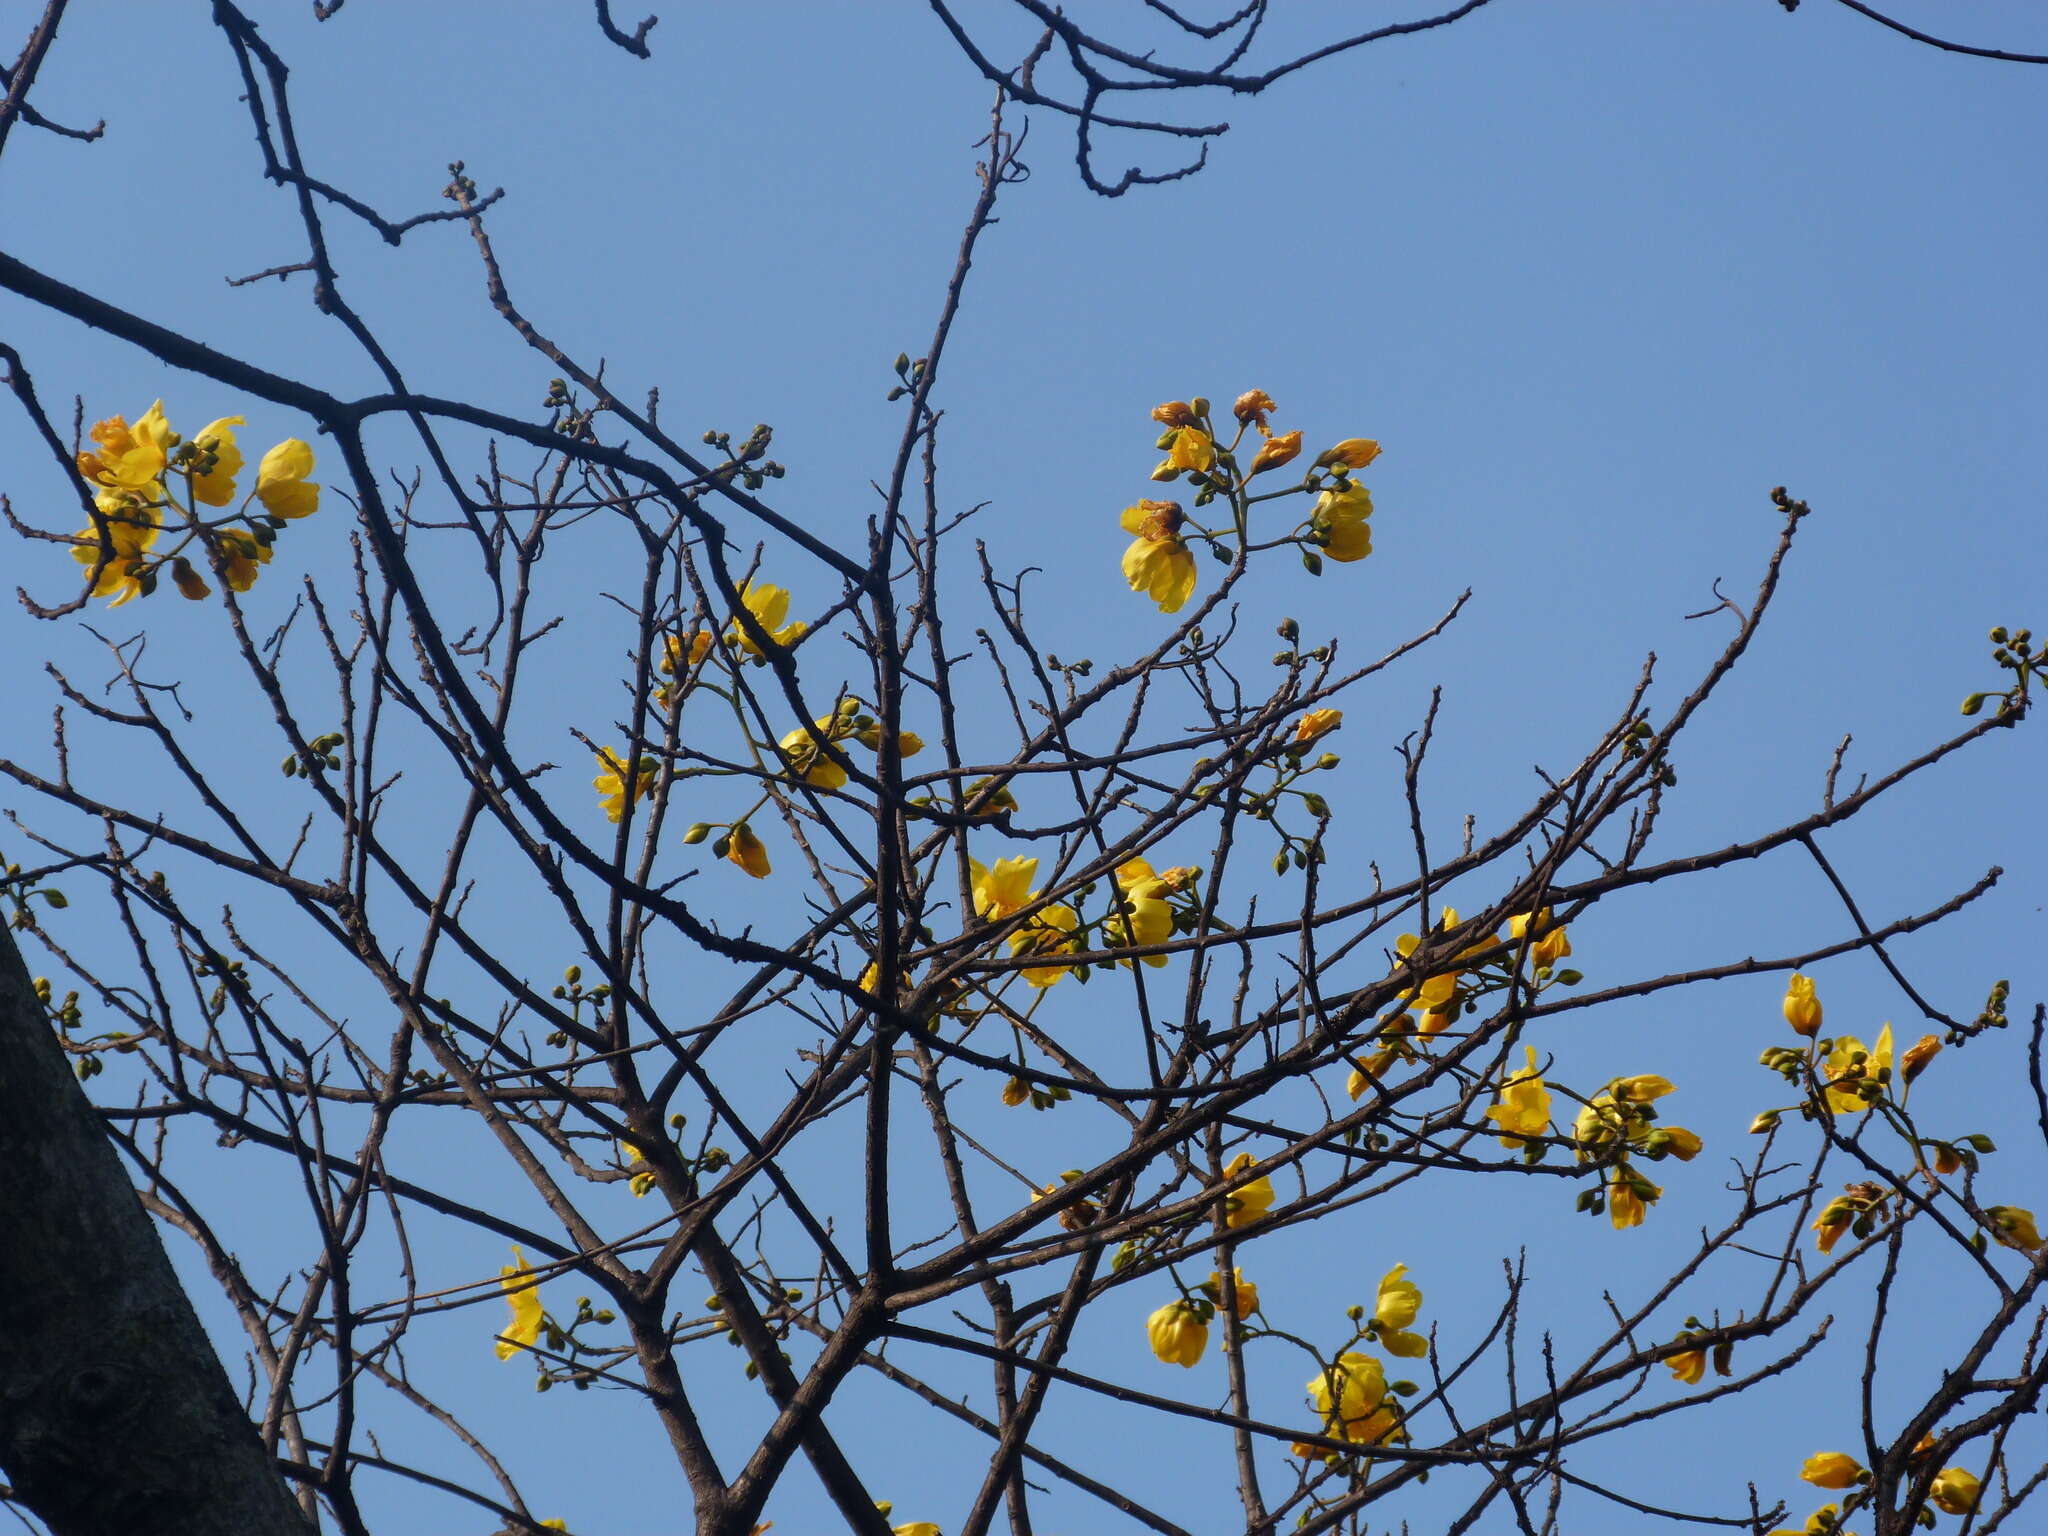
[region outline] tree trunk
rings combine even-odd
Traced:
[[[60,1536],[310,1536],[311,1529],[289,1496],[242,1407],[98,1118],[58,1045],[11,934],[0,925],[0,1469],[17,1500]]]

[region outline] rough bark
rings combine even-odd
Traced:
[[[12,936],[0,927],[0,1468],[17,1500],[59,1536],[311,1536],[241,1406],[104,1129],[51,1031]]]

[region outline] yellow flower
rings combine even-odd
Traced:
[[[1154,421],[1172,428],[1194,426],[1200,419],[1190,403],[1182,401],[1169,401],[1154,408],[1150,416]]]
[[[1233,1277],[1236,1301],[1235,1314],[1240,1319],[1247,1317],[1258,1309],[1258,1287],[1243,1277],[1241,1269],[1233,1268]],[[1204,1288],[1220,1309],[1223,1305],[1223,1283],[1220,1271],[1212,1271],[1209,1282]]]
[[[1275,435],[1262,444],[1247,472],[1247,479],[1268,469],[1284,466],[1300,453],[1302,433],[1296,430],[1287,433]]]
[[[1839,1528],[1840,1510],[1838,1505],[1831,1503],[1814,1511],[1798,1532],[1784,1528],[1773,1532],[1769,1536],[1855,1536],[1854,1532],[1843,1530]]]
[[[643,1197],[656,1186],[657,1176],[653,1170],[644,1166],[645,1160],[640,1151],[629,1143],[621,1141],[618,1145],[629,1167],[639,1167],[640,1171],[632,1173],[629,1178],[629,1187],[635,1198]]]
[[[1692,1349],[1667,1357],[1663,1362],[1672,1372],[1677,1381],[1687,1384],[1698,1384],[1703,1378],[1707,1363],[1707,1355],[1705,1349]]]
[[[767,850],[748,824],[743,822],[730,829],[726,858],[753,878],[766,879],[772,871]]]
[[[1029,1096],[1029,1087],[1022,1078],[1012,1076],[1005,1083],[999,1095],[1001,1102],[1008,1107],[1018,1107],[1025,1103]]]
[[[1108,938],[1115,944],[1146,945],[1164,942],[1173,934],[1173,912],[1165,898],[1171,889],[1146,860],[1134,858],[1120,866],[1116,875],[1120,898],[1127,910],[1113,915],[1106,925]],[[1164,966],[1169,958],[1165,953],[1143,956],[1145,964],[1156,967]]]
[[[1214,445],[1208,433],[1193,425],[1180,426],[1168,450],[1167,463],[1179,470],[1207,472],[1213,465],[1215,458]]]
[[[837,790],[848,782],[847,772],[829,757],[818,744],[818,738],[836,742],[841,736],[838,716],[825,716],[815,720],[816,732],[800,727],[782,737],[779,747],[792,772],[809,784],[825,790]]]
[[[1131,590],[1151,596],[1165,614],[1177,612],[1193,593],[1198,576],[1194,556],[1178,532],[1185,519],[1177,503],[1142,499],[1121,513],[1121,527],[1136,536],[1123,556],[1122,569]]]
[[[1519,941],[1531,936],[1531,926],[1534,925],[1534,937],[1530,947],[1530,955],[1538,967],[1554,967],[1558,960],[1570,956],[1572,952],[1565,927],[1552,925],[1552,909],[1546,907],[1535,913],[1510,918],[1510,938]]]
[[[1942,1041],[1935,1035],[1930,1033],[1924,1035],[1900,1057],[1900,1072],[1904,1081],[1910,1083],[1922,1072],[1931,1060],[1943,1047]]]
[[[1398,1422],[1394,1414],[1384,1406],[1387,1391],[1383,1365],[1376,1357],[1355,1352],[1345,1352],[1328,1368],[1306,1384],[1313,1407],[1325,1419],[1328,1433],[1356,1442],[1377,1444]]]
[[[161,501],[163,492],[159,481],[166,465],[172,432],[158,399],[131,429],[124,416],[117,415],[97,422],[89,432],[99,451],[79,453],[76,462],[82,477],[103,490],[124,491],[145,499]]]
[[[627,809],[638,799],[652,792],[657,768],[656,760],[649,755],[639,758],[632,775],[632,783],[627,783],[623,755],[606,748],[595,754],[601,772],[592,782],[609,821],[615,824],[621,821]]]
[[[1297,744],[1308,743],[1338,728],[1341,724],[1343,716],[1342,710],[1320,708],[1308,711],[1298,720],[1292,741]]]
[[[2037,1229],[2033,1214],[2026,1209],[2001,1205],[1987,1208],[1985,1214],[1993,1224],[1995,1240],[2003,1246],[2017,1250],[2031,1252],[2042,1248],[2043,1240]]]
[[[940,1526],[935,1523],[921,1521],[892,1526],[892,1536],[943,1536]]]
[[[514,1263],[501,1269],[500,1285],[511,1311],[511,1323],[497,1337],[496,1352],[500,1361],[510,1359],[522,1349],[533,1346],[542,1328],[544,1312],[538,1293],[538,1282],[527,1279],[533,1272],[516,1245],[513,1249]]]
[[[1375,1330],[1382,1346],[1391,1353],[1404,1358],[1422,1357],[1428,1353],[1427,1339],[1405,1330],[1417,1319],[1423,1297],[1416,1283],[1403,1278],[1408,1266],[1398,1263],[1380,1282],[1374,1319]]]
[[[1268,414],[1277,409],[1276,403],[1265,391],[1254,389],[1241,394],[1234,402],[1233,414],[1240,423],[1252,425],[1264,430]]]
[[[1826,1061],[1826,1075],[1830,1084],[1839,1081],[1855,1084],[1875,1082],[1881,1070],[1889,1068],[1893,1062],[1893,1041],[1891,1028],[1888,1022],[1881,1031],[1874,1049],[1867,1054],[1861,1041],[1852,1035],[1838,1038]],[[1831,1110],[1837,1115],[1863,1113],[1870,1105],[1854,1087],[1838,1088],[1831,1086],[1826,1089],[1826,1099]],[[1863,1062],[1854,1061],[1857,1056],[1864,1056]]]
[[[1822,1254],[1828,1254],[1843,1235],[1849,1232],[1859,1212],[1855,1204],[1844,1197],[1835,1197],[1823,1209],[1812,1225],[1812,1229],[1818,1234],[1817,1247]]]
[[[228,587],[237,592],[247,592],[253,587],[258,574],[258,567],[271,561],[273,554],[271,546],[261,541],[252,533],[239,529],[221,529],[216,534],[223,578]]]
[[[314,469],[314,455],[309,445],[299,439],[288,439],[271,448],[260,462],[255,495],[271,516],[295,520],[317,511],[320,487],[307,479]]]
[[[1275,1192],[1269,1175],[1261,1177],[1236,1189],[1226,1197],[1226,1227],[1236,1229],[1261,1219],[1274,1202]],[[1255,1160],[1250,1153],[1240,1153],[1224,1169],[1223,1178],[1227,1182],[1251,1167]]]
[[[1368,466],[1380,455],[1380,446],[1377,441],[1352,437],[1339,442],[1323,456],[1323,462],[1331,465],[1342,464],[1350,468],[1363,468]]]
[[[1640,1226],[1645,1218],[1647,1207],[1661,1196],[1662,1189],[1628,1170],[1618,1170],[1608,1190],[1608,1211],[1612,1225],[1617,1230]]]
[[[685,660],[685,643],[679,635],[665,636],[665,656],[660,668],[664,675],[673,676],[700,665],[716,638],[709,631],[699,630],[693,632],[689,638]]]
[[[109,606],[120,606],[142,594],[141,577],[148,564],[135,549],[126,551],[121,548],[124,528],[144,545],[153,541],[157,531],[154,525],[142,530],[110,520],[108,533],[115,551],[100,569],[89,596],[110,598]],[[90,570],[100,562],[101,549],[95,529],[85,528],[73,537],[72,556]]]
[[[1190,1368],[1198,1362],[1205,1350],[1208,1336],[1208,1325],[1191,1303],[1183,1299],[1177,1299],[1151,1314],[1147,1322],[1147,1333],[1151,1348],[1160,1361]]]
[[[1362,486],[1352,485],[1342,490],[1326,490],[1318,497],[1310,518],[1312,530],[1326,537],[1320,549],[1327,558],[1347,563],[1366,558],[1372,550],[1369,520],[1373,510],[1370,493]]]
[[[1703,1142],[1697,1134],[1681,1126],[1665,1126],[1650,1132],[1646,1139],[1652,1151],[1659,1150],[1682,1161],[1691,1161],[1702,1148]]]
[[[1647,1103],[1675,1091],[1674,1085],[1657,1074],[1641,1074],[1616,1080],[1611,1086],[1612,1095],[1619,1102],[1636,1104]]]
[[[1796,973],[1790,979],[1782,1007],[1784,1019],[1796,1034],[1809,1038],[1817,1034],[1822,1025],[1823,1009],[1815,991],[1815,985],[1810,977]]]
[[[1499,1138],[1501,1146],[1512,1149],[1528,1145],[1524,1138],[1543,1135],[1550,1127],[1551,1097],[1538,1070],[1537,1054],[1532,1046],[1525,1046],[1527,1066],[1508,1077],[1503,1084],[1499,1103],[1487,1110],[1487,1117],[1495,1121],[1503,1133]]]
[[[1080,946],[1080,940],[1074,936],[1079,924],[1078,916],[1070,906],[1054,903],[1041,908],[1020,928],[1009,936],[1008,943],[1012,956],[1070,954]],[[1071,969],[1063,963],[1026,967],[1021,973],[1027,985],[1039,989],[1052,986]]]
[[[792,645],[807,632],[808,626],[804,621],[786,622],[791,600],[789,591],[780,587],[750,580],[740,591],[743,606],[776,645],[786,648]],[[749,654],[757,657],[765,654],[754,642],[739,621],[735,620],[727,633]]]
[[[564,1519],[557,1518],[539,1521],[539,1525],[545,1529],[558,1530],[566,1532],[569,1527]]]
[[[241,415],[216,419],[197,434],[193,442],[203,455],[211,453],[212,467],[203,473],[195,473],[191,480],[194,497],[208,506],[226,506],[232,502],[236,490],[235,478],[245,464],[232,428],[247,424]]]
[[[993,867],[985,867],[978,861],[970,859],[974,905],[976,913],[986,919],[999,920],[1020,910],[1032,897],[1031,885],[1038,863],[1036,858],[1005,857],[997,860]]]
[[[1840,1452],[1825,1452],[1816,1454],[1806,1459],[1799,1474],[1801,1479],[1815,1486],[1829,1490],[1844,1490],[1854,1485],[1864,1468],[1852,1457]]]
[[[1934,1504],[1944,1512],[1958,1515],[1968,1513],[1976,1508],[1982,1489],[1977,1478],[1967,1470],[1959,1467],[1948,1467],[1936,1475],[1930,1488],[1930,1496]]]

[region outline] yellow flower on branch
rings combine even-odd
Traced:
[[[993,866],[984,866],[978,861],[969,859],[974,908],[977,914],[989,920],[999,920],[1015,913],[1028,903],[1034,893],[1030,888],[1039,862],[1036,858],[1005,857],[997,860]]]
[[[1663,1190],[1624,1165],[1617,1169],[1608,1189],[1608,1211],[1612,1226],[1617,1230],[1640,1226],[1645,1218],[1647,1207],[1661,1197]]]
[[[1177,470],[1205,472],[1213,467],[1215,460],[1214,444],[1208,433],[1193,424],[1180,427],[1167,450],[1167,463]]]
[[[773,585],[750,580],[740,590],[742,605],[759,626],[777,646],[787,648],[795,644],[809,629],[804,621],[787,621],[792,596],[787,590]],[[766,655],[736,618],[727,633],[747,654],[757,657]]]
[[[1303,433],[1296,431],[1274,435],[1262,444],[1247,471],[1247,479],[1268,469],[1282,467],[1299,455]]]
[[[1535,913],[1510,918],[1510,938],[1517,941],[1531,938],[1530,955],[1538,967],[1554,967],[1558,960],[1570,956],[1572,952],[1566,929],[1553,923],[1551,909],[1546,907]]]
[[[892,1526],[892,1536],[943,1536],[941,1527],[934,1522],[921,1521]]]
[[[1177,503],[1146,499],[1125,509],[1120,519],[1123,530],[1136,536],[1122,558],[1122,569],[1130,589],[1151,596],[1163,613],[1178,612],[1195,590],[1197,579],[1196,559],[1179,532],[1186,519]]]
[[[608,820],[615,824],[621,821],[630,805],[653,791],[657,767],[656,760],[650,756],[640,756],[628,781],[624,755],[605,748],[595,754],[601,772],[592,782]]]
[[[1074,952],[1082,943],[1076,935],[1080,920],[1072,908],[1062,904],[1054,903],[1040,908],[1016,931],[1009,935],[1008,942],[1012,956],[1036,955],[1049,956]],[[1072,968],[1064,964],[1048,964],[1024,968],[1021,973],[1027,985],[1039,989],[1052,986]]]
[[[166,465],[173,432],[158,399],[131,429],[125,417],[118,415],[96,422],[89,433],[98,451],[78,453],[76,463],[82,476],[102,491],[125,492],[145,500],[162,501],[164,491],[159,483]]]
[[[295,519],[312,514],[318,507],[320,487],[307,479],[314,469],[314,454],[309,445],[299,439],[288,439],[271,448],[259,464],[256,497],[268,513],[278,518]]]
[[[1881,1030],[1874,1049],[1867,1052],[1861,1041],[1853,1036],[1838,1037],[1826,1060],[1826,1077],[1829,1084],[1824,1095],[1830,1108],[1837,1116],[1866,1112],[1872,1102],[1859,1090],[1867,1085],[1875,1092],[1881,1074],[1893,1065],[1893,1040],[1891,1027],[1888,1022]],[[1835,1087],[1838,1082],[1849,1086]]]
[[[1275,1192],[1269,1175],[1261,1177],[1234,1190],[1226,1198],[1226,1226],[1234,1230],[1263,1218],[1274,1202]],[[1250,1153],[1240,1153],[1223,1169],[1223,1178],[1227,1182],[1253,1166],[1255,1160]]]
[[[843,738],[838,716],[825,716],[815,720],[816,732],[800,727],[786,734],[781,740],[779,748],[791,771],[812,786],[827,790],[838,790],[848,782],[848,773],[830,758],[819,744],[820,740],[836,742]]]
[[[1537,1053],[1532,1046],[1525,1046],[1527,1066],[1507,1077],[1502,1086],[1500,1102],[1485,1112],[1501,1129],[1500,1145],[1513,1150],[1529,1145],[1525,1138],[1540,1136],[1549,1130],[1551,1122],[1551,1097],[1539,1072]]]
[[[194,496],[199,502],[216,507],[229,505],[233,501],[236,489],[236,477],[245,464],[232,428],[247,424],[241,415],[217,419],[200,430],[193,441],[200,456],[195,462],[191,482]]]
[[[1177,1299],[1151,1314],[1147,1322],[1148,1340],[1155,1355],[1160,1361],[1190,1368],[1198,1362],[1205,1350],[1208,1336],[1208,1324],[1195,1307],[1185,1299]]]
[[[773,872],[765,846],[747,823],[742,822],[732,828],[727,839],[727,859],[753,878],[765,879]]]
[[[2000,1205],[1986,1208],[1985,1214],[1992,1222],[1994,1239],[2003,1246],[2020,1251],[2033,1252],[2043,1247],[2043,1240],[2036,1226],[2034,1215],[2027,1209]]]
[[[1692,1349],[1667,1357],[1663,1362],[1671,1371],[1678,1381],[1689,1385],[1699,1383],[1703,1378],[1707,1364],[1707,1352],[1703,1349]]]
[[[501,1268],[500,1284],[511,1311],[511,1323],[497,1336],[496,1353],[501,1361],[533,1347],[543,1326],[544,1312],[538,1293],[538,1281],[529,1279],[533,1272],[516,1245],[513,1249],[514,1264]]]
[[[1163,942],[1173,936],[1173,911],[1166,898],[1171,888],[1144,859],[1133,859],[1120,866],[1116,875],[1120,901],[1125,910],[1112,915],[1106,925],[1107,936],[1112,943],[1123,945],[1149,945]],[[1163,954],[1143,956],[1146,965],[1156,967],[1165,966],[1169,957]]]
[[[1782,1007],[1783,1017],[1796,1034],[1809,1038],[1817,1034],[1822,1025],[1823,1008],[1817,996],[1813,979],[1797,972],[1790,979]]]
[[[1394,1355],[1406,1358],[1420,1358],[1428,1353],[1428,1341],[1420,1335],[1406,1331],[1417,1318],[1423,1299],[1422,1293],[1415,1283],[1404,1278],[1408,1266],[1398,1263],[1380,1282],[1373,1322],[1374,1331],[1381,1345]]]
[[[1235,1314],[1240,1320],[1247,1317],[1259,1309],[1258,1286],[1243,1277],[1241,1269],[1233,1268],[1233,1280],[1236,1301]],[[1224,1304],[1223,1280],[1220,1271],[1212,1271],[1210,1280],[1203,1288],[1220,1310]]]
[[[1296,745],[1305,745],[1338,728],[1342,724],[1343,714],[1341,710],[1325,708],[1308,710],[1297,722],[1291,741]]]
[[[1341,441],[1323,455],[1320,462],[1332,466],[1340,464],[1352,469],[1368,467],[1379,455],[1381,450],[1378,441],[1359,438],[1349,438]]]
[[[220,529],[215,535],[223,579],[229,588],[237,592],[247,592],[254,586],[261,565],[269,563],[273,556],[272,547],[245,529]]]
[[[1386,1405],[1387,1389],[1383,1365],[1376,1357],[1356,1352],[1345,1352],[1328,1368],[1306,1383],[1312,1405],[1325,1421],[1327,1433],[1357,1443],[1380,1443],[1398,1424],[1398,1415]]]
[[[1815,1486],[1832,1491],[1843,1490],[1855,1485],[1864,1469],[1853,1457],[1841,1452],[1824,1452],[1808,1457],[1803,1464],[1800,1474],[1801,1479]]]
[[[1370,494],[1363,486],[1352,485],[1346,488],[1325,490],[1317,499],[1310,517],[1311,529],[1322,538],[1319,547],[1326,557],[1344,563],[1356,562],[1372,552],[1371,533],[1368,521],[1374,509]]]
[[[1933,1503],[1944,1512],[1955,1515],[1967,1514],[1976,1508],[1981,1496],[1981,1486],[1978,1479],[1963,1467],[1948,1467],[1937,1474],[1930,1487],[1930,1497]]]

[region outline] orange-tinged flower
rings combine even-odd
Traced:
[[[1381,450],[1378,441],[1359,438],[1350,438],[1339,442],[1324,455],[1324,462],[1331,464],[1342,464],[1353,469],[1367,467],[1379,456]]]
[[[211,594],[211,589],[188,560],[181,555],[172,561],[173,580],[180,593],[189,600],[202,600]]]
[[[1183,401],[1169,401],[1154,408],[1150,416],[1154,421],[1173,428],[1191,427],[1197,424],[1199,417],[1190,403]]]
[[[1132,591],[1149,594],[1164,613],[1176,613],[1193,593],[1198,578],[1195,558],[1179,531],[1186,519],[1177,503],[1147,499],[1136,503],[1121,514],[1122,529],[1137,536],[1123,555],[1122,570]]]
[[[1795,1033],[1809,1038],[1817,1034],[1822,1025],[1823,1010],[1812,979],[1796,972],[1790,979],[1782,1006],[1783,1016]]]
[[[1672,1372],[1677,1380],[1686,1384],[1698,1384],[1703,1378],[1707,1363],[1707,1352],[1703,1349],[1692,1349],[1667,1357],[1663,1362]]]
[[[1319,547],[1326,557],[1346,564],[1368,557],[1372,549],[1369,519],[1373,510],[1370,492],[1354,484],[1343,490],[1326,490],[1317,499],[1310,518],[1311,528],[1324,538]]]
[[[1822,1452],[1806,1458],[1799,1475],[1802,1479],[1812,1485],[1829,1490],[1844,1490],[1854,1485],[1864,1468],[1852,1457],[1841,1452]]]
[[[500,1285],[511,1311],[511,1323],[497,1336],[496,1353],[501,1361],[533,1347],[543,1325],[544,1311],[538,1293],[538,1282],[528,1278],[534,1273],[516,1245],[513,1249],[514,1263],[501,1269]]]
[[[1234,401],[1233,414],[1240,423],[1253,425],[1263,430],[1266,425],[1268,415],[1277,409],[1276,403],[1264,390],[1253,389],[1242,394]]]
[[[288,439],[270,448],[259,465],[255,496],[269,514],[279,518],[296,519],[317,511],[320,487],[307,479],[314,469],[314,454],[309,445],[299,439]]]
[[[1235,1230],[1263,1218],[1274,1202],[1275,1192],[1270,1176],[1264,1175],[1235,1189],[1226,1198],[1226,1227]],[[1255,1160],[1250,1153],[1239,1153],[1222,1171],[1226,1183],[1252,1167]]]
[[[773,871],[765,846],[747,823],[742,822],[732,828],[728,836],[727,859],[753,878],[765,880]]]
[[[1281,467],[1298,456],[1301,446],[1302,432],[1297,430],[1275,435],[1262,444],[1247,472],[1247,478],[1269,469]]]
[[[1190,1368],[1198,1362],[1205,1350],[1208,1336],[1208,1323],[1191,1303],[1184,1299],[1177,1299],[1151,1314],[1147,1322],[1147,1336],[1152,1350],[1160,1361]]]
[[[1900,1057],[1900,1072],[1905,1082],[1910,1083],[1921,1073],[1932,1059],[1943,1048],[1942,1041],[1935,1035],[1931,1033],[1924,1035]]]
[[[124,416],[117,415],[95,423],[89,434],[97,446],[97,452],[80,452],[76,461],[82,476],[103,491],[127,492],[146,500],[162,501],[161,480],[174,434],[158,399],[131,429]]]
[[[1292,740],[1295,744],[1306,744],[1336,729],[1341,725],[1343,715],[1342,710],[1323,708],[1309,710],[1298,720]]]
[[[210,506],[226,506],[232,502],[236,489],[235,479],[244,465],[244,459],[237,444],[233,428],[247,424],[241,415],[217,419],[200,430],[193,440],[204,464],[210,457],[210,467],[203,472],[192,474],[191,481],[194,496],[200,502]]]
[[[1259,1306],[1258,1287],[1244,1278],[1241,1269],[1233,1268],[1233,1280],[1236,1300],[1235,1315],[1240,1319],[1250,1316]],[[1221,1309],[1224,1303],[1224,1292],[1223,1281],[1220,1271],[1212,1271],[1210,1280],[1204,1289]]]
[[[1507,1077],[1502,1086],[1500,1102],[1487,1111],[1487,1117],[1495,1121],[1503,1134],[1499,1138],[1501,1146],[1512,1149],[1527,1145],[1525,1138],[1543,1135],[1550,1127],[1551,1097],[1539,1072],[1537,1054],[1532,1046],[1525,1046],[1527,1066]]]

